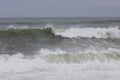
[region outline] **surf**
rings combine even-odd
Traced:
[[[114,27],[104,28],[76,28],[72,27],[74,28],[70,28],[63,30],[59,30],[55,31],[56,36],[57,35],[60,35],[66,37],[72,38],[81,37],[86,37],[93,38],[91,37],[98,38],[105,38],[103,39],[109,38],[113,38],[111,39],[116,38],[120,38],[120,30],[118,26]]]

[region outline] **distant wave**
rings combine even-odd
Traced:
[[[115,17],[111,18],[113,17],[109,18],[111,17],[106,18],[102,18],[98,17],[100,18],[96,17],[97,18],[93,17],[95,18],[90,17],[92,18],[86,18],[82,17],[84,18],[80,17],[82,18],[78,17],[79,18],[75,17],[70,17],[66,18],[68,17],[64,18],[65,17],[59,18],[61,17],[57,18],[58,17],[54,18],[56,17],[52,18],[1,18],[0,24],[3,24],[1,23],[6,24],[12,24],[10,23],[15,24],[33,24],[37,23],[35,24],[39,23],[37,24],[42,23],[70,23],[68,24],[72,23],[70,24],[75,23],[98,23],[96,24],[101,23],[114,23],[112,22],[117,23],[119,23],[120,21],[120,19]]]

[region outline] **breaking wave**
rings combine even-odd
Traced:
[[[43,56],[41,58],[48,62],[53,63],[81,63],[89,61],[95,61],[97,60],[101,62],[115,60],[120,60],[120,51],[119,49],[109,48],[107,50],[103,50],[99,51],[92,49],[94,50],[89,49],[83,50],[85,51],[79,50],[80,51],[76,53],[72,53],[58,49],[54,50],[45,49],[41,49],[39,53],[41,55],[39,56]]]
[[[76,37],[85,37],[94,38],[92,37],[97,38],[106,38],[104,39],[109,38],[113,38],[111,39],[116,38],[120,38],[120,31],[119,27],[110,27],[108,28],[71,28],[63,30],[56,30],[55,33],[57,35],[61,35],[62,36],[71,38]]]
[[[80,37],[96,38],[101,38],[105,39],[110,38],[114,39],[115,38],[120,38],[120,28],[118,26],[114,27],[104,27],[106,28],[100,27],[96,27],[98,28],[92,27],[87,27],[83,28],[85,27],[78,28],[74,27],[76,28],[72,27],[68,28],[54,28],[54,26],[49,24],[48,24],[44,27],[27,27],[29,26],[16,27],[12,25],[11,25],[5,30],[0,30],[0,32],[4,32],[7,33],[11,31],[16,32],[14,31],[19,32],[23,32],[23,31],[27,33],[29,30],[29,35],[30,33],[32,34],[36,34],[32,32],[38,31],[35,33],[43,33],[43,32],[49,35],[59,35],[63,37],[73,38]],[[47,33],[49,32],[50,34]],[[19,34],[18,32],[17,34]]]
[[[66,77],[75,76],[79,76],[86,79],[87,80],[86,76],[89,77],[90,73],[95,74],[93,75],[97,74],[99,75],[103,74],[110,77],[112,74],[112,77],[116,75],[117,74],[119,78],[120,65],[119,58],[120,60],[120,50],[118,50],[110,48],[110,49],[107,50],[107,52],[101,52],[101,54],[97,53],[93,51],[89,51],[79,52],[79,54],[70,53],[66,53],[65,51],[58,49],[54,50],[46,49],[41,49],[39,53],[39,55],[30,56],[26,56],[20,53],[12,55],[5,55],[7,54],[0,55],[0,66],[1,64],[0,71],[0,79],[4,80],[15,79],[19,80],[23,79],[23,80],[27,78],[27,79],[32,78],[32,80],[36,79],[38,80],[44,78],[42,77],[46,78],[45,76],[49,77],[54,76],[56,76],[56,80],[59,75],[59,77],[68,76]],[[113,76],[113,72],[115,73]],[[83,73],[84,75],[84,76],[82,75]],[[52,80],[54,80],[53,78]],[[82,54],[83,53],[85,54]]]
[[[120,23],[119,25],[120,19],[118,18],[5,18],[7,19],[1,18],[0,21],[0,80],[62,80],[115,80],[119,80],[120,78],[120,27],[119,29]],[[119,26],[114,26],[117,25]]]
[[[82,48],[86,48],[91,46],[95,47],[102,48],[102,47],[106,49],[106,48],[111,47],[115,48],[119,48],[119,45],[120,31],[118,27],[113,27],[109,28],[75,28],[63,29],[47,28],[43,28],[39,29],[35,28],[36,29],[16,28],[18,29],[11,28],[4,30],[0,30],[0,47],[1,51],[0,54],[8,53],[13,54],[20,51],[21,52],[23,52],[34,53],[30,51],[32,50],[36,51],[36,49],[50,47],[50,48],[54,48],[55,46],[59,48],[61,48],[57,46],[65,47],[64,48],[66,49],[70,47],[71,47],[70,49],[77,48],[78,46],[78,49]],[[101,47],[98,47],[99,46]],[[117,47],[114,47],[115,46]]]
[[[63,38],[59,36],[57,36],[53,33],[51,28],[47,28],[45,29],[12,29],[4,30],[0,30],[0,50],[1,50],[0,54],[4,54],[10,52],[8,53],[12,54],[19,51],[21,52],[25,51],[29,52],[28,51],[36,49],[42,47],[50,45],[52,46],[52,44],[56,44],[58,42]]]

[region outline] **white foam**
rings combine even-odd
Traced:
[[[54,24],[50,23],[52,24],[48,23],[50,24],[46,24],[45,26],[38,25],[33,27],[30,27],[26,25],[19,26],[11,25],[7,26],[7,29],[44,29],[49,28],[54,29]]]
[[[84,54],[82,53],[87,54],[91,53],[94,54],[110,54],[114,53],[112,54],[116,53],[120,54],[120,50],[118,49],[109,47],[108,49],[102,49],[96,50],[93,46],[92,48],[88,48],[84,50],[80,50],[76,53],[77,52],[73,53],[65,51],[64,51],[60,49],[51,50],[46,48],[47,49],[42,48],[39,52],[40,55],[44,55],[55,54]]]
[[[51,50],[49,49],[45,49],[43,48],[38,52],[43,55],[54,54],[66,54],[67,52],[60,49]]]
[[[0,80],[22,80],[26,79],[35,80],[33,79],[37,80],[41,79],[43,80],[45,79],[50,80],[63,79],[82,79],[88,80],[90,78],[95,80],[102,79],[104,80],[104,76],[111,77],[107,79],[113,78],[112,79],[119,79],[120,79],[120,61],[116,61],[106,62],[108,61],[103,62],[97,61],[99,60],[84,62],[86,63],[76,64],[71,63],[69,64],[65,64],[48,63],[43,60],[42,60],[40,55],[34,56],[33,58],[25,57],[25,56],[21,54],[17,54],[12,56],[6,55],[0,55]],[[44,54],[47,53],[48,49],[47,51],[42,50],[41,52]],[[44,51],[45,53],[43,53]],[[56,53],[55,51],[54,53]]]
[[[61,35],[62,36],[71,38],[74,37],[88,37],[92,38],[90,37],[101,38],[120,38],[120,31],[118,26],[114,27],[104,28],[73,28],[65,29],[64,31],[62,30],[63,31],[59,30],[55,30],[55,34],[57,35]]]
[[[110,77],[115,78],[116,75],[120,80],[120,63],[119,61],[103,62],[95,61],[93,62],[89,61],[85,63],[77,64],[50,64],[45,62],[40,59],[40,57],[34,57],[33,59],[25,58],[21,57],[21,56],[22,55],[8,56],[7,55],[7,60],[6,57],[1,55],[0,57],[3,58],[5,58],[4,60],[0,60],[0,79],[3,80],[20,80],[29,79],[33,80],[46,79],[53,80],[54,77],[54,80],[58,78],[61,79],[61,78],[66,79],[75,79],[79,80],[80,79],[85,78],[85,80],[89,79],[92,75],[93,76],[95,77],[92,79],[98,80],[97,76],[98,77],[104,80],[104,76],[106,76]],[[20,56],[20,57],[16,57],[16,56]],[[75,77],[79,77],[78,79]]]
[[[115,60],[105,61],[102,62],[96,59],[95,61],[88,61],[81,63],[68,63],[70,64],[64,63],[49,63],[42,59],[42,55],[47,54],[63,54],[68,53],[59,49],[53,50],[45,49],[41,49],[40,54],[35,56],[30,57],[22,55],[21,53],[10,56],[8,55],[0,55],[0,80],[57,80],[55,79],[62,80],[60,79],[67,80],[72,80],[70,79],[78,80],[82,79],[87,80],[104,80],[117,79],[119,80],[120,78],[120,62],[119,60]],[[119,52],[119,50],[110,48],[107,50],[110,51]],[[87,51],[85,52],[89,52],[91,51]],[[94,50],[93,51],[94,53]]]
[[[10,25],[6,28],[9,29],[29,29],[29,27],[27,26],[22,26],[18,27],[13,25]]]

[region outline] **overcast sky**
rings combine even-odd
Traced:
[[[120,17],[120,0],[0,0],[0,17],[88,17],[86,16],[93,17]]]

